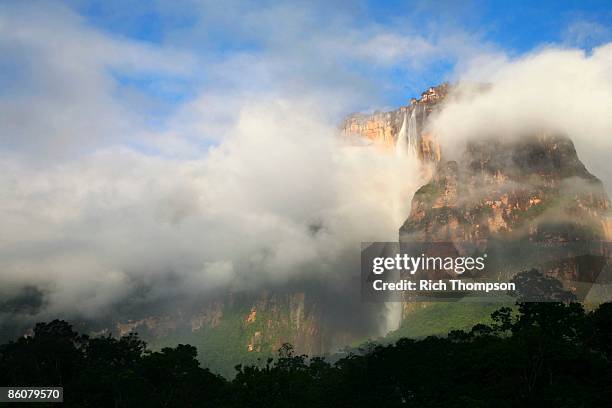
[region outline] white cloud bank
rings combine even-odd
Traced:
[[[459,75],[460,83],[455,101],[448,104],[431,124],[432,130],[439,135],[448,152],[456,151],[466,139],[477,137],[491,137],[506,138],[541,130],[555,131],[568,135],[575,143],[579,156],[590,171],[603,180],[607,186],[608,192],[612,191],[612,168],[608,159],[612,153],[612,43],[593,49],[592,54],[578,49],[545,48],[515,59],[501,58],[478,58]],[[474,83],[487,83],[490,87],[485,91],[471,92]]]
[[[108,307],[124,301],[141,286],[150,287],[149,302],[174,296],[205,295],[228,287],[258,289],[281,285],[299,276],[331,283],[347,278],[346,273],[358,273],[342,254],[351,251],[357,260],[360,240],[393,240],[407,212],[411,194],[417,186],[418,164],[370,149],[347,149],[338,147],[335,129],[325,125],[314,111],[282,101],[268,101],[244,110],[231,136],[201,160],[176,160],[149,156],[126,149],[110,149],[51,168],[32,169],[25,162],[2,160],[0,216],[0,265],[4,295],[30,284],[47,290],[47,313],[75,313],[91,316],[107,313]]]

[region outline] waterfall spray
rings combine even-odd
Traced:
[[[406,137],[407,117],[407,112],[405,112],[402,124],[396,142],[395,150],[398,157],[404,157],[407,151],[406,146]]]
[[[417,151],[418,139],[417,127],[416,116],[416,106],[412,111],[408,124],[407,135],[407,149],[410,155],[415,155]]]
[[[418,138],[417,115],[417,108],[416,106],[412,108],[409,117],[407,112],[405,112],[402,124],[397,139],[395,149],[398,157],[416,157],[418,150]]]
[[[403,172],[400,177],[405,183],[405,177],[410,174],[417,178],[419,165],[418,152],[419,140],[417,122],[417,113],[418,105],[412,105],[410,111],[404,113],[403,121],[398,134],[395,147],[395,151],[398,158],[398,163],[404,168],[410,170]],[[397,330],[401,323],[403,307],[402,302],[389,302],[385,304],[384,317],[381,327],[381,335],[385,335],[392,331]],[[396,209],[399,215],[398,219],[405,219],[408,214],[405,203],[410,201],[414,190],[409,196],[398,196]],[[424,109],[421,115],[421,120],[424,120]]]

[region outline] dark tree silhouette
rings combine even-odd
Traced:
[[[516,284],[516,291],[510,291],[511,295],[517,297],[519,302],[569,302],[576,301],[576,296],[570,291],[564,289],[562,284],[559,280],[541,273],[537,269],[532,269],[518,274],[510,281]]]
[[[291,345],[285,344],[280,349],[277,357],[256,365],[238,366],[234,380],[224,379],[199,366],[194,346],[182,345],[153,352],[134,334],[117,339],[110,337],[90,338],[76,333],[68,323],[59,320],[36,325],[33,335],[0,346],[0,384],[16,386],[35,385],[63,385],[66,407],[404,407],[608,407],[612,398],[612,305],[605,303],[588,313],[581,304],[560,302],[531,303],[519,302],[516,308],[501,308],[492,314],[492,324],[478,324],[468,331],[455,330],[442,337],[430,337],[418,340],[405,338],[386,346],[372,344],[360,354],[350,354],[332,364],[323,359],[297,354]]]

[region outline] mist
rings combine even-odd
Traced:
[[[168,303],[175,299],[212,296],[229,291],[274,290],[295,281],[312,280],[329,287],[358,283],[360,241],[395,241],[398,227],[408,214],[411,195],[420,185],[418,164],[375,149],[342,146],[337,130],[311,110],[280,101],[271,101],[245,109],[229,137],[199,160],[174,160],[148,156],[126,149],[108,149],[74,162],[36,171],[20,162],[4,161],[0,188],[6,193],[2,203],[2,226],[0,268],[3,272],[2,298],[10,298],[26,287],[37,287],[44,295],[43,306],[30,319],[39,319],[58,315],[83,318],[104,317],[126,302]],[[147,287],[146,299],[135,294]],[[359,303],[358,295],[348,303]]]
[[[455,73],[456,88],[443,109],[429,122],[430,129],[439,137],[447,156],[451,157],[454,152],[459,152],[467,140],[487,138],[506,139],[532,135],[538,132],[558,133],[569,136],[574,143],[579,156],[589,171],[602,180],[608,192],[612,191],[612,171],[609,165],[609,156],[612,151],[612,123],[609,112],[612,107],[612,43],[595,48],[591,52],[570,48],[546,47],[516,58],[501,56],[494,58],[479,58]]]

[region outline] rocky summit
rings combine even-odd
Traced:
[[[460,159],[440,162],[432,180],[417,191],[414,197],[410,216],[399,230],[402,240],[415,239],[429,241],[486,240],[492,237],[515,239],[526,237],[530,240],[556,239],[565,241],[580,239],[602,240],[609,239],[610,226],[608,217],[610,202],[601,182],[589,172],[579,159],[572,142],[568,137],[546,133],[521,137],[507,141],[492,139],[467,142]],[[567,226],[563,231],[549,229],[555,224]]]

